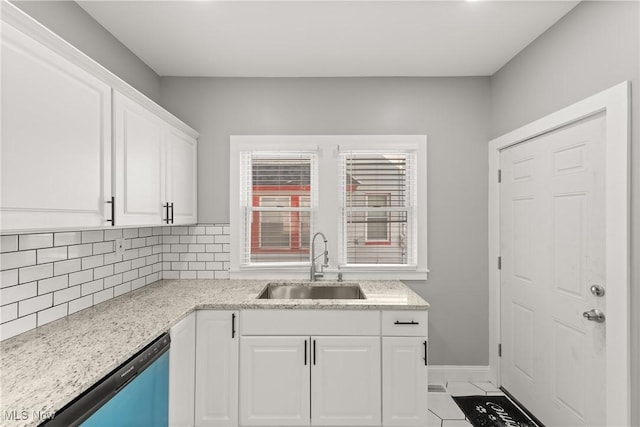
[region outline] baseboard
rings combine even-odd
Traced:
[[[438,383],[445,384],[450,381],[483,382],[489,381],[490,377],[490,371],[489,366],[452,365],[430,365],[428,371],[428,383]]]

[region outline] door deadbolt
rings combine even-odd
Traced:
[[[597,297],[601,297],[605,295],[605,289],[600,285],[595,284],[597,285],[592,285],[590,288],[591,293],[595,296]]]

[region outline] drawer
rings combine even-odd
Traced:
[[[240,315],[241,319],[240,326],[241,335],[355,335],[359,336],[380,335],[380,310],[343,310],[265,309],[257,309],[255,310],[243,310]]]
[[[428,324],[427,311],[405,310],[382,310],[382,325],[381,327],[383,336],[414,336],[427,337],[428,329]]]

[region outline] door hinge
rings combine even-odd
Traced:
[[[502,357],[502,345],[500,344],[498,344],[498,357]]]
[[[501,169],[498,169],[498,173],[497,171],[498,177],[498,183],[501,183]]]
[[[497,266],[498,270],[501,270],[501,264],[502,266],[501,257],[500,255],[497,259]]]

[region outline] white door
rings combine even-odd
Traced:
[[[310,404],[309,337],[303,336],[271,337],[252,337],[242,336],[241,341],[240,364],[240,425],[281,426],[310,426]]]
[[[195,374],[196,313],[191,313],[171,328],[170,332],[171,342],[169,369],[169,426],[174,427],[188,427],[194,425],[194,408]]]
[[[239,349],[238,338],[238,311],[198,310],[196,325],[196,371],[195,404],[195,425],[213,427],[237,427],[238,403],[238,353]]]
[[[382,410],[384,426],[425,426],[427,421],[427,404],[428,392],[426,349],[426,337],[382,337]]]
[[[0,226],[3,230],[37,228],[93,226],[106,226],[111,218],[111,206],[105,203],[111,198],[111,92],[109,86],[3,21],[1,41],[1,85],[2,89],[0,174],[1,190],[0,212],[2,219]]]
[[[606,289],[604,265],[605,238],[604,229],[604,159],[605,121],[600,114],[501,151],[502,182],[500,186],[501,248],[502,265],[501,288],[502,385],[547,426],[605,426],[605,324],[587,320],[582,314],[593,309],[604,310],[606,296],[596,296],[590,289],[593,284]]]
[[[172,204],[171,218],[174,224],[197,224],[197,141],[175,128],[169,127],[166,134],[167,150],[166,165],[167,201]]]
[[[163,205],[165,201],[165,176],[163,165],[165,129],[164,124],[158,117],[134,101],[114,91],[115,172],[116,200],[116,225],[161,225],[165,216]]]
[[[381,424],[381,388],[380,337],[345,337],[312,337],[312,379],[311,383],[312,425],[321,426],[372,426]]]

